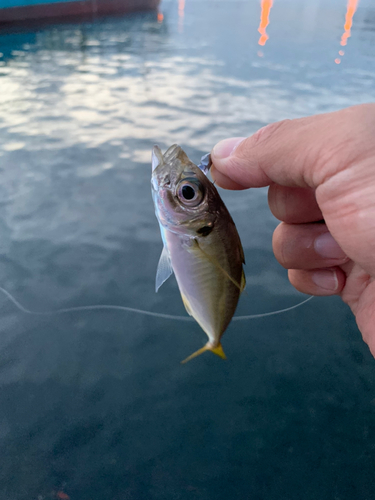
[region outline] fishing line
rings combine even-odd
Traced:
[[[290,307],[275,311],[271,312],[258,314],[239,316],[234,316],[231,321],[238,321],[243,320],[260,318],[268,316],[270,316],[283,313],[292,310],[301,306],[314,298],[314,296],[310,296],[310,297],[299,303]]]
[[[18,309],[26,314],[35,315],[46,316],[50,315],[67,313],[72,312],[90,310],[120,310],[128,312],[136,313],[145,315],[167,319],[176,319],[184,321],[194,321],[192,318],[184,316],[178,316],[160,313],[133,308],[125,306],[109,305],[96,305],[80,306],[68,308],[59,309],[52,311],[42,312],[32,311],[26,308],[13,297],[8,291],[1,287],[0,286],[0,290]]]
[[[46,316],[65,313],[92,310],[119,310],[133,313],[146,315],[166,319],[185,321],[195,321],[192,317],[173,315],[163,313],[159,313],[125,306],[109,305],[95,305],[81,306],[59,309],[52,311],[42,312],[32,311],[26,308],[11,295],[8,291],[1,287],[0,286],[0,291],[22,312],[26,314],[42,316]],[[252,315],[238,316],[233,317],[232,321],[236,321],[260,318],[287,312],[301,306],[311,300],[314,297],[312,296],[307,299],[293,306],[279,310],[271,312]]]

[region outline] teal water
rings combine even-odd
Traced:
[[[360,1],[343,57],[339,55],[347,2],[338,0],[273,2],[266,46],[258,46],[259,2],[190,0],[162,2],[163,20],[152,13],[70,24],[29,28],[0,35],[0,284],[28,308],[39,311],[95,304],[116,304],[181,315],[185,314],[173,277],[155,295],[153,282],[162,244],[150,194],[150,151],[156,142],[163,150],[176,142],[196,161],[221,138],[250,134],[271,121],[329,111],[375,99],[375,11],[370,1]],[[87,311],[55,316],[26,316],[0,295],[0,500],[50,500],[67,496],[73,500],[245,499],[258,500],[372,500],[375,487],[375,362],[362,340],[349,309],[337,298],[316,298],[301,308],[279,316],[232,323],[223,338],[227,362],[208,353],[181,367],[180,361],[205,343],[205,335],[197,325],[113,311]],[[241,300],[237,314],[256,314],[286,307],[305,299],[288,284],[286,273],[273,258],[270,238],[277,223],[267,209],[266,190],[222,193],[241,235],[246,255],[247,293]]]
[[[38,5],[51,3],[79,1],[80,0],[1,0],[0,4],[0,8],[9,8],[33,5]]]

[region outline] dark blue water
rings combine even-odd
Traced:
[[[186,0],[185,7],[175,1],[162,2],[163,22],[152,13],[82,23],[37,27],[0,36],[0,217],[0,284],[31,310],[42,311],[89,304],[115,304],[185,315],[174,278],[155,295],[153,281],[162,244],[150,196],[150,151],[155,142],[164,149],[177,141],[195,161],[222,138],[250,134],[270,121],[328,111],[375,99],[375,10],[370,0],[360,1],[343,57],[338,55],[346,11],[346,1],[276,1],[271,9],[267,45],[258,46],[259,2]],[[113,311],[79,312],[47,317],[25,315],[1,295],[0,299],[0,500],[50,500],[69,496],[71,500],[249,499],[254,500],[372,500],[375,492],[375,362],[361,338],[349,309],[337,298],[316,298],[307,305],[283,315],[231,324],[222,340],[228,361],[206,354],[181,367],[180,361],[205,343],[205,335],[197,325]],[[293,305],[303,299],[288,283],[286,273],[272,257],[271,239],[276,222],[268,211],[265,189],[223,194],[240,232],[246,253],[247,294],[242,298],[237,314],[255,314]]]

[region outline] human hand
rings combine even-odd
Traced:
[[[270,124],[248,138],[233,138],[222,141],[215,146],[211,154],[213,163],[211,173],[218,185],[228,189],[240,189],[269,186],[268,200],[271,211],[282,222],[276,229],[273,236],[273,248],[276,258],[288,271],[289,280],[298,291],[313,295],[339,295],[350,306],[365,341],[375,357],[375,104],[367,104],[348,108],[337,112]]]

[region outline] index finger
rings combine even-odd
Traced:
[[[292,120],[286,120],[268,125],[248,138],[235,138],[222,141],[215,146],[211,154],[213,163],[212,174],[217,183],[227,189],[243,189],[251,187],[261,187],[269,185],[273,182],[285,186],[311,188],[315,189],[327,179],[359,160],[373,147],[373,130],[367,123],[372,123],[375,110],[375,104],[365,104],[330,113]]]

